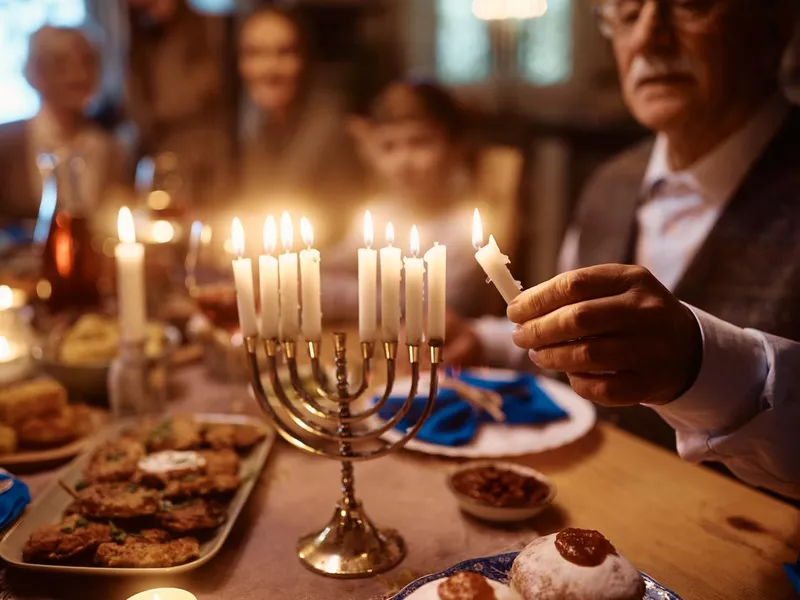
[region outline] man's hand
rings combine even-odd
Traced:
[[[483,349],[479,338],[469,321],[448,310],[446,321],[446,328],[447,336],[444,357],[448,365],[468,367],[481,364],[483,359]]]
[[[524,292],[509,305],[507,313],[510,320],[519,325],[512,338],[519,347],[529,350],[532,361],[542,368],[566,372],[573,388],[579,395],[603,405],[620,406],[640,403],[665,404],[675,399],[691,386],[697,375],[702,357],[702,340],[699,326],[692,312],[682,304],[647,270],[639,266],[601,265],[565,273]]]

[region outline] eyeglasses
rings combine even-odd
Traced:
[[[667,18],[676,26],[681,27],[690,26],[699,22],[712,10],[719,0],[607,0],[594,10],[598,20],[601,33],[606,37],[610,38],[615,35],[624,35],[630,32],[636,25],[647,2],[653,1],[657,2],[662,18]]]

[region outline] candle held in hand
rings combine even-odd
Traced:
[[[507,266],[510,262],[509,258],[501,252],[493,236],[489,235],[489,242],[484,246],[483,228],[479,213],[476,208],[473,217],[473,226],[472,239],[473,245],[477,251],[475,257],[489,279],[499,291],[507,304],[514,300],[521,292],[522,288],[521,283],[514,279]]]
[[[392,224],[388,223],[386,229],[386,236],[387,246],[380,250],[381,313],[381,323],[383,342],[398,341],[400,325],[400,287],[402,270],[403,266],[401,249],[393,247],[394,239],[394,230]]]
[[[446,303],[446,246],[435,244],[424,256],[428,271],[427,276],[428,306],[428,340],[445,341]]]
[[[302,333],[307,341],[320,341],[322,331],[321,292],[320,271],[320,252],[313,248],[313,230],[309,221],[304,216],[301,220],[301,236],[307,248],[300,251],[301,286],[302,296]]]
[[[370,212],[366,211],[364,217],[364,236],[365,248],[358,249],[358,285],[359,319],[359,335],[362,342],[374,342],[377,329],[377,252],[372,247],[374,239],[373,221]]]
[[[279,334],[279,294],[278,259],[273,256],[277,245],[277,229],[275,219],[270,214],[265,221],[263,234],[264,240],[264,254],[259,257],[259,274],[261,309],[261,334],[264,339],[277,339]]]
[[[405,276],[405,322],[406,344],[411,345],[421,344],[423,339],[423,331],[424,277],[425,271],[424,260],[418,257],[420,249],[419,233],[416,226],[412,226],[411,234],[410,249],[411,256],[404,258]]]
[[[249,337],[258,336],[258,329],[252,267],[250,258],[244,258],[245,245],[243,225],[237,217],[232,220],[231,235],[232,244],[236,257],[232,262],[237,298],[237,305],[242,336]]]
[[[118,231],[120,242],[116,247],[115,252],[117,271],[117,295],[120,325],[122,339],[129,342],[140,342],[146,339],[146,301],[144,269],[144,246],[136,241],[134,223],[131,211],[126,207],[122,207],[119,212],[118,219]]]
[[[279,256],[280,306],[280,336],[282,341],[295,341],[300,332],[300,322],[298,292],[298,257],[296,253],[291,252],[293,244],[293,227],[291,219],[288,213],[284,212],[281,217],[281,240],[285,252]]]

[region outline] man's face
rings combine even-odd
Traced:
[[[651,130],[664,131],[685,128],[697,119],[712,118],[732,108],[740,101],[748,102],[753,98],[748,86],[760,85],[763,77],[764,61],[758,51],[761,31],[752,26],[751,0],[678,0],[672,4],[672,10],[664,10],[656,1],[622,0],[618,5],[623,16],[628,8],[634,15],[637,6],[642,8],[638,18],[630,27],[617,29],[611,38],[620,75],[624,98],[636,119]]]
[[[365,154],[375,172],[388,188],[406,196],[419,198],[435,191],[450,172],[454,151],[452,143],[443,130],[428,122],[420,120],[409,120],[395,123],[372,125],[367,136]]]
[[[265,112],[286,110],[296,98],[300,85],[300,80],[305,64],[301,51],[299,34],[293,24],[279,15],[266,14],[252,18],[244,27],[241,33],[239,59],[239,69],[247,90],[254,103]]]
[[[127,0],[131,9],[145,16],[154,23],[167,23],[172,19],[177,11],[178,5],[178,0]]]
[[[34,68],[34,74],[31,82],[47,103],[57,109],[82,113],[86,108],[96,92],[99,79],[99,62],[96,53],[87,40],[81,34],[70,32],[60,32],[43,41]]]

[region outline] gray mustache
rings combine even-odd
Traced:
[[[692,77],[696,75],[696,70],[691,60],[684,55],[674,58],[667,59],[646,57],[640,55],[634,58],[627,76],[627,83],[635,87],[643,81],[652,78],[670,76],[687,76]]]

